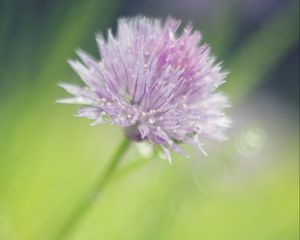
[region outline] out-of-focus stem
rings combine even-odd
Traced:
[[[98,195],[104,188],[109,181],[109,180],[112,175],[118,164],[124,156],[126,152],[130,145],[130,141],[128,139],[124,139],[115,153],[105,171],[103,175],[99,179],[88,195],[85,197],[81,203],[74,211],[59,231],[54,239],[57,240],[65,240],[68,234],[73,230],[80,220],[84,215],[92,206]]]

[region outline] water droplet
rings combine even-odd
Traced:
[[[140,142],[142,143],[137,143],[137,147],[139,152],[140,152],[140,154],[146,158],[148,158],[152,156],[153,152],[153,145],[147,142]]]
[[[154,124],[155,123],[155,119],[153,118],[149,118],[149,122],[150,124]]]

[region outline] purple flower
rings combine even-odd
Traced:
[[[222,111],[228,106],[227,98],[220,93],[215,92],[216,88],[223,83],[226,73],[221,71],[221,67],[211,55],[209,46],[205,44],[199,45],[201,34],[197,31],[193,31],[193,27],[189,23],[179,34],[180,21],[170,18],[164,23],[157,19],[149,19],[145,17],[138,17],[127,19],[119,19],[117,30],[115,37],[109,29],[106,42],[102,35],[97,35],[96,39],[101,57],[100,62],[79,49],[78,54],[82,62],[70,60],[70,64],[84,82],[84,87],[67,84],[59,84],[74,97],[59,100],[58,102],[83,105],[77,115],[95,120],[92,125],[109,122],[124,127],[127,138],[137,141],[145,140],[158,145],[162,148],[165,158],[171,160],[169,148],[186,156],[177,143],[195,144],[203,151],[200,139],[205,138],[213,138],[219,140],[225,139],[223,131],[230,126],[230,121]]]

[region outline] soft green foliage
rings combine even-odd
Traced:
[[[41,38],[42,43],[35,45],[31,41],[35,38],[31,34],[38,23],[33,23],[32,10],[28,9],[19,18],[21,24],[14,34],[8,31],[13,22],[12,14],[17,7],[15,1],[3,1],[1,6],[0,53],[1,58],[0,93],[0,240],[50,240],[87,192],[104,168],[123,137],[120,129],[113,126],[90,127],[88,120],[71,117],[76,108],[54,104],[55,100],[64,94],[55,84],[75,77],[65,62],[79,46],[84,46],[94,38],[93,32],[103,30],[113,23],[120,2],[116,0],[108,1],[86,0],[69,3],[60,10],[59,0],[50,8],[44,24],[49,28]],[[167,240],[198,239],[213,240],[217,239],[234,240],[298,240],[299,210],[298,135],[298,125],[290,120],[280,127],[280,131],[269,136],[264,135],[266,124],[258,122],[251,125],[237,126],[229,141],[209,148],[209,157],[205,157],[192,149],[192,159],[183,159],[174,155],[173,166],[158,158],[144,159],[133,146],[109,184],[69,238],[73,240],[115,239],[130,240]],[[224,89],[232,98],[235,109],[247,91],[250,95],[252,89],[275,65],[298,40],[299,35],[296,22],[297,10],[284,9],[268,21],[235,52],[229,56],[228,63],[232,76],[228,78],[228,85]],[[224,36],[224,41],[230,41],[230,36]],[[221,44],[223,40],[218,38],[215,43]]]

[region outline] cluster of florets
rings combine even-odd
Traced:
[[[67,84],[60,85],[75,97],[59,100],[64,103],[74,103],[84,105],[78,112],[78,116],[90,118],[95,120],[94,125],[107,122],[122,126],[125,130],[127,138],[137,141],[145,140],[161,146],[167,159],[171,160],[169,148],[183,155],[184,153],[177,143],[195,144],[202,150],[201,138],[212,138],[220,140],[225,138],[223,134],[224,130],[229,127],[230,121],[222,111],[228,106],[227,98],[220,93],[215,92],[216,88],[223,83],[226,73],[221,70],[220,64],[216,63],[207,44],[200,45],[201,36],[198,31],[193,31],[192,25],[188,25],[179,33],[180,21],[169,18],[163,23],[157,19],[149,19],[145,17],[139,17],[128,19],[120,19],[118,23],[115,37],[109,29],[106,42],[101,34],[96,37],[100,54],[102,60],[97,60],[82,51],[77,51],[82,62],[72,60],[69,63],[86,85],[83,87]]]

